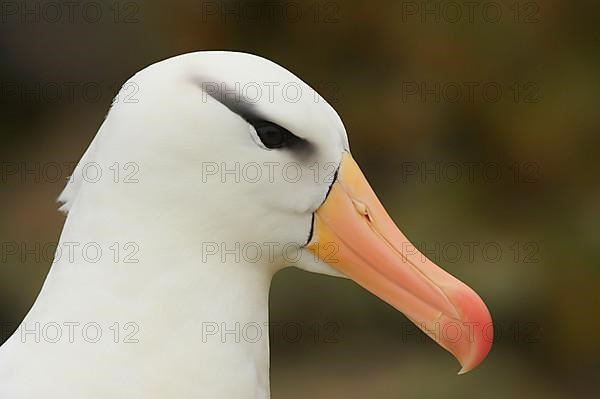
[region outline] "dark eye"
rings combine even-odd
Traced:
[[[295,136],[285,129],[275,124],[265,121],[261,121],[254,124],[255,129],[259,138],[265,147],[272,149],[285,147],[289,145]]]
[[[312,148],[311,144],[307,141],[295,135],[286,129],[274,123],[262,119],[246,118],[247,122],[253,126],[261,143],[268,149],[275,149],[288,148],[295,151],[310,151]]]

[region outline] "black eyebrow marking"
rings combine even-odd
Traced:
[[[204,93],[224,105],[231,111],[240,116],[245,120],[254,119],[260,119],[260,116],[255,108],[253,103],[246,99],[241,93],[226,87],[226,82],[206,81],[199,79],[197,81]],[[203,97],[203,102],[206,102],[206,96]]]
[[[217,101],[242,118],[256,129],[260,124],[269,123],[276,125],[294,137],[292,144],[287,149],[292,150],[297,156],[303,160],[309,158],[316,150],[311,142],[296,135],[280,125],[270,121],[262,116],[251,101],[247,100],[241,93],[227,87],[225,82],[208,81],[196,78],[196,83],[200,86],[204,93]],[[206,97],[204,97],[202,102],[206,102]]]

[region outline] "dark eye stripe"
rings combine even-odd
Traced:
[[[275,123],[265,120],[256,110],[253,104],[247,101],[240,95],[226,95],[221,91],[222,85],[214,84],[207,86],[198,81],[200,86],[205,93],[225,106],[231,111],[241,117],[254,127],[262,143],[269,149],[282,148],[286,148],[292,150],[302,158],[308,156],[314,152],[314,146],[310,142],[295,135],[288,130]]]

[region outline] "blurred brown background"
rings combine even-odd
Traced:
[[[255,53],[279,62],[313,86],[338,110],[348,130],[353,153],[399,226],[429,257],[476,289],[488,304],[495,322],[496,342],[488,358],[476,371],[457,377],[458,363],[394,310],[351,282],[290,270],[277,275],[272,289],[271,318],[285,327],[272,330],[272,391],[274,398],[432,398],[436,397],[533,398],[591,397],[599,390],[600,354],[600,250],[600,189],[598,182],[600,147],[600,5],[593,1],[492,1],[476,2],[416,1],[177,1],[85,1],[79,2],[3,1],[0,16],[0,157],[2,168],[0,191],[0,322],[3,341],[18,324],[34,300],[52,260],[45,249],[58,239],[64,218],[57,210],[56,198],[73,166],[91,141],[120,85],[139,69],[170,56],[197,50],[224,49]]]

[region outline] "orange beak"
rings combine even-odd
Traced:
[[[455,356],[462,365],[461,374],[473,369],[485,358],[491,347],[493,336],[493,330],[490,313],[481,299],[472,289],[437,266],[416,249],[396,226],[378,199],[358,166],[349,153],[345,152],[336,179],[326,200],[315,213],[314,232],[308,248],[326,262],[404,314],[435,341]]]

